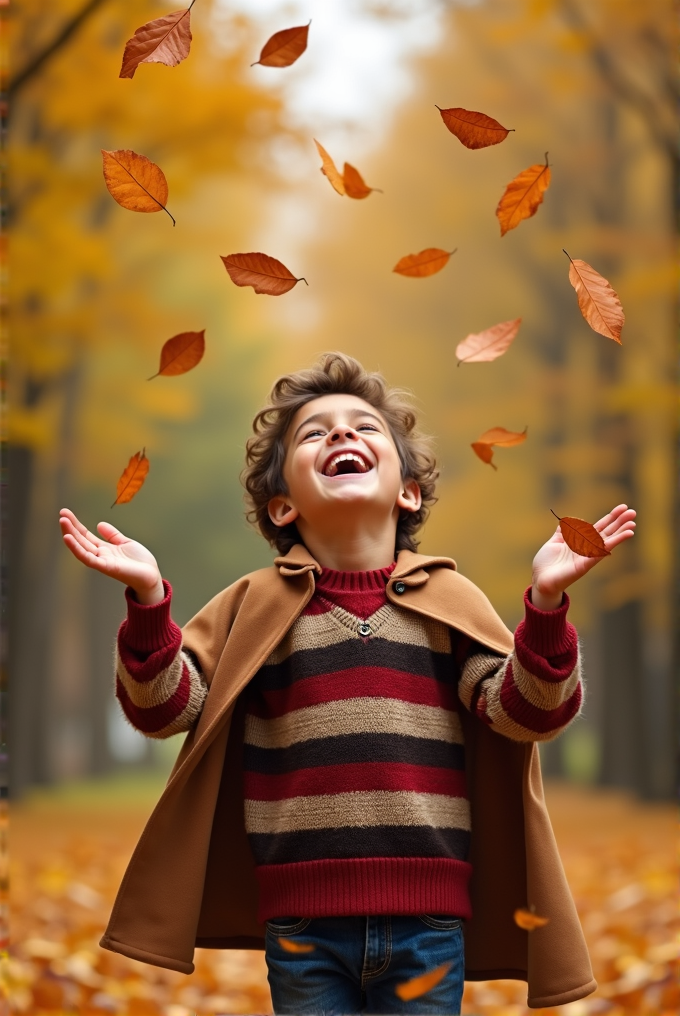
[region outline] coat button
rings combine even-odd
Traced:
[[[364,637],[368,637],[373,634],[372,629],[370,625],[362,621],[358,626],[357,630],[360,636]]]
[[[401,581],[397,581],[394,585],[394,590],[396,594],[400,595],[404,593],[406,589],[405,583]]]

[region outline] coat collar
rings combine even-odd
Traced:
[[[446,557],[433,557],[412,552],[408,550],[403,550],[398,553],[396,566],[390,578],[390,584],[400,579],[409,587],[422,586],[429,580],[429,569],[443,567],[456,571],[456,562]],[[321,575],[322,568],[303,544],[295,544],[286,555],[277,557],[274,562],[281,576],[286,578],[299,576],[312,571]]]

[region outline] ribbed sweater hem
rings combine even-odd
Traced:
[[[259,866],[256,871],[260,892],[258,919],[262,922],[276,917],[291,916],[306,918],[338,916],[444,914],[470,919],[472,913],[468,887],[472,867],[468,862],[446,858],[379,858],[332,859]]]

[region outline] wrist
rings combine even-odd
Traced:
[[[166,591],[164,587],[162,579],[159,577],[157,582],[154,586],[150,588],[146,586],[139,588],[131,586],[135,594],[138,604],[145,606],[153,606],[163,601],[166,596]]]
[[[555,592],[544,592],[539,589],[535,583],[531,588],[531,604],[539,610],[546,611],[552,611],[560,608],[563,601],[563,591]]]

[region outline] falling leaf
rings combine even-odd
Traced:
[[[183,332],[167,340],[163,346],[161,351],[159,371],[147,380],[151,380],[159,375],[168,376],[175,376],[187,372],[197,365],[203,357],[205,349],[205,329],[199,332]]]
[[[593,330],[621,344],[620,334],[625,321],[625,317],[619,297],[608,281],[583,260],[573,259],[564,251],[570,261],[569,279],[576,292],[580,309],[584,318]]]
[[[424,974],[411,979],[400,984],[395,988],[395,992],[400,999],[404,1001],[410,1001],[416,998],[420,997],[428,992],[443,980],[452,965],[450,962],[443,964]]]
[[[171,217],[174,226],[175,220],[165,206],[168,196],[168,183],[161,169],[147,158],[130,150],[122,150],[110,151],[102,150],[104,179],[110,194],[124,208],[135,211],[148,213],[163,210]]]
[[[514,913],[514,920],[516,925],[526,931],[531,931],[537,928],[542,927],[549,923],[549,919],[535,914],[532,910],[518,909]]]
[[[510,447],[522,443],[526,440],[528,427],[521,432],[511,432],[501,427],[494,427],[482,434],[471,446],[476,455],[484,462],[497,469],[492,460],[493,456],[493,446],[504,447]]]
[[[534,164],[516,176],[508,185],[497,206],[496,213],[500,224],[502,236],[510,230],[517,227],[522,220],[533,216],[542,202],[544,193],[548,188],[550,181],[550,169],[548,163],[548,153],[545,157],[545,164]]]
[[[161,63],[167,66],[176,66],[189,55],[192,38],[190,27],[190,11],[193,1],[189,7],[148,22],[136,30],[133,36],[126,43],[119,78],[132,78],[140,63]]]
[[[437,106],[446,126],[461,142],[464,146],[470,149],[478,149],[501,143],[512,129],[506,129],[495,119],[481,112],[472,111],[457,107],[442,109]]]
[[[462,362],[487,362],[495,360],[507,350],[517,334],[522,319],[519,318],[497,324],[482,332],[470,334],[456,346],[456,355],[459,367]]]
[[[303,278],[297,278],[278,260],[260,252],[234,254],[221,257],[227,271],[232,281],[239,286],[252,286],[256,293],[274,296],[281,295],[289,291],[300,281],[304,281],[307,286],[307,280]]]
[[[445,267],[449,259],[456,251],[449,252],[435,248],[427,248],[416,254],[410,254],[400,259],[392,271],[409,277],[425,277],[437,273]]]
[[[593,557],[597,558],[606,556],[610,554],[605,545],[602,537],[592,524],[584,520],[573,517],[561,517],[554,515],[559,520],[562,537],[569,548],[575,553],[585,557]]]
[[[278,941],[280,945],[286,952],[298,954],[309,953],[315,950],[314,944],[299,942],[288,938],[278,937]]]
[[[365,198],[374,191],[380,192],[378,188],[372,188],[367,186],[357,169],[348,163],[345,162],[344,166],[343,177],[345,192],[348,197],[355,199],[361,199]]]
[[[310,22],[304,26],[299,26],[279,31],[270,37],[263,47],[258,60],[250,66],[260,65],[274,67],[287,67],[294,63],[302,54],[306,50]]]
[[[328,153],[319,142],[314,139],[315,144],[322,161],[321,171],[328,179],[331,185],[338,194],[345,195],[345,182],[343,177],[338,170],[334,162]]]
[[[118,481],[116,499],[111,507],[131,501],[143,484],[149,471],[149,461],[145,454],[145,448],[131,457],[127,466]]]

